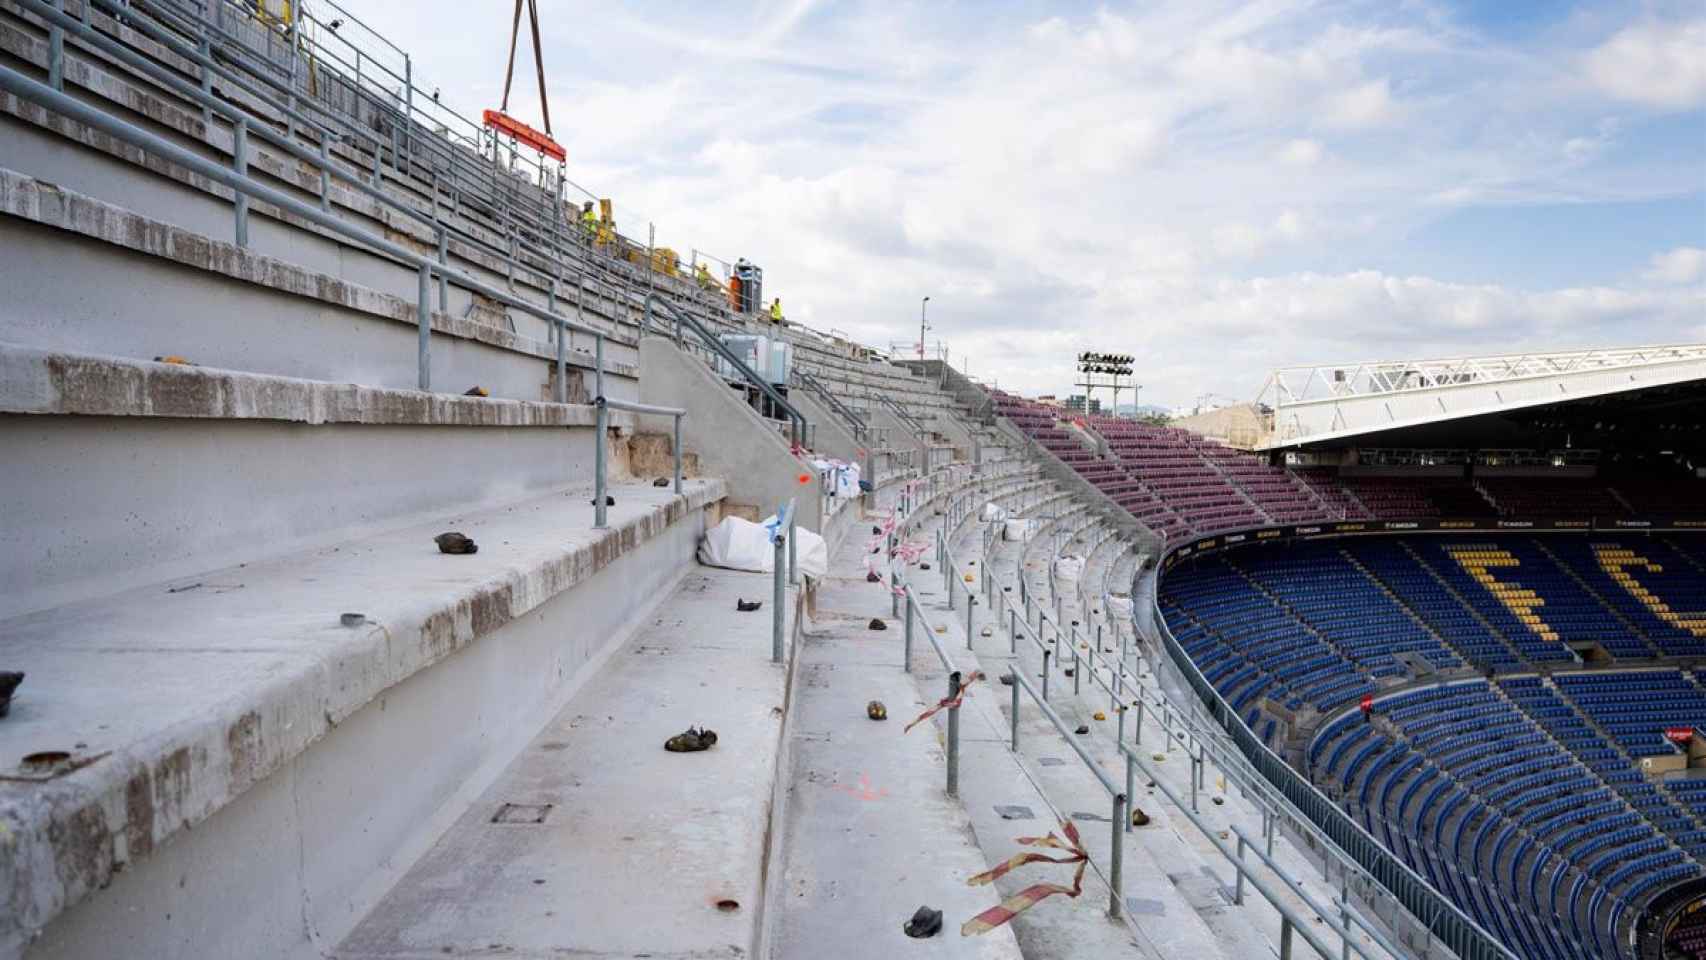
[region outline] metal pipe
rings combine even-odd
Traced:
[[[233,171],[236,177],[247,178],[248,159],[247,148],[248,120],[245,116],[236,120],[233,129]],[[249,240],[248,223],[249,197],[238,185],[232,184],[234,193],[235,243],[239,248],[247,248]]]
[[[903,671],[910,673],[913,642],[914,621],[913,612],[914,602],[910,590],[903,590],[906,615],[904,619],[905,626],[904,633],[904,654]],[[891,581],[890,587],[894,590],[894,585]]]
[[[784,563],[785,557],[785,542],[788,538],[783,526],[784,521],[791,525],[792,517],[780,518],[774,543],[773,572],[772,661],[780,664],[783,658],[784,609],[786,588]],[[791,503],[786,509],[791,513]]]
[[[602,529],[607,526],[606,460],[606,447],[608,435],[608,400],[604,394],[605,341],[603,335],[595,336],[595,384],[596,396],[595,477],[594,501],[595,513],[595,528]]]
[[[1124,821],[1130,821],[1127,812],[1129,799],[1127,793],[1118,793],[1112,798],[1113,818],[1110,831],[1109,917],[1116,920],[1120,919],[1123,891],[1122,869],[1123,863],[1123,832],[1116,825]]]
[[[948,709],[948,716],[946,794],[950,797],[958,797],[959,738],[959,705],[955,704]],[[948,674],[948,696],[950,700],[959,696],[961,688],[961,674],[956,670]]]
[[[683,493],[683,458],[682,435],[682,415],[678,414],[674,416],[673,427],[673,492],[678,496]]]
[[[429,297],[430,283],[430,269],[423,263],[418,272],[417,311],[418,340],[417,347],[418,379],[418,388],[423,391],[431,391],[430,341],[431,329],[431,317]]]

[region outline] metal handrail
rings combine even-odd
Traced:
[[[796,365],[791,372],[793,379],[821,400],[852,429],[855,440],[862,442],[866,439],[867,426],[863,418],[838,398],[819,380]]]
[[[770,383],[748,365],[716,335],[704,328],[697,319],[678,310],[675,306],[660,298],[654,292],[646,295],[647,315],[647,328],[650,324],[649,311],[654,304],[663,308],[676,322],[675,338],[677,345],[681,344],[683,327],[694,334],[703,344],[732,366],[751,384],[756,387],[779,409],[786,413],[789,419],[791,445],[795,451],[799,450],[804,438],[809,435],[809,423],[803,414],[796,408]]]
[[[0,89],[40,105],[232,188],[241,198],[254,197],[418,269],[419,273],[418,319],[418,379],[420,389],[430,390],[430,347],[431,313],[428,292],[431,273],[437,272],[452,278],[460,285],[561,328],[593,335],[601,345],[607,334],[596,327],[584,326],[477,280],[459,270],[442,265],[414,251],[347,222],[262,183],[247,174],[221,166],[134,125],[42,84],[9,67],[0,66]],[[246,232],[246,204],[238,204],[239,234]],[[564,364],[564,347],[560,336],[558,354],[559,372]],[[239,154],[246,122],[239,119]],[[559,394],[565,385],[559,378]],[[239,156],[239,170],[245,163]]]

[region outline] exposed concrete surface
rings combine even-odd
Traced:
[[[647,373],[639,388],[642,403],[689,409],[682,425],[684,445],[698,454],[705,470],[728,479],[728,499],[733,505],[755,507],[760,517],[771,515],[786,499],[797,498],[797,524],[820,533],[823,528],[816,470],[790,450],[789,442],[701,361],[661,337],[648,337],[640,342],[640,363]],[[668,428],[667,418],[642,417],[647,430]]]
[[[886,587],[863,581],[863,539],[853,535],[837,554],[800,653],[800,674],[790,726],[794,760],[790,771],[784,863],[777,878],[779,915],[773,919],[772,956],[785,960],[826,956],[1020,958],[1011,930],[1003,927],[979,937],[961,937],[958,926],[999,901],[991,887],[968,887],[964,880],[986,868],[959,802],[944,795],[944,759],[937,728],[928,724],[903,735],[903,726],[925,706],[925,698],[902,668],[902,631],[894,621],[884,633],[868,630],[869,618],[889,614]],[[921,904],[945,911],[942,931],[929,940],[910,940],[900,928]],[[869,722],[863,712],[869,699],[883,699],[890,713],[887,722]]]
[[[762,865],[784,698],[784,666],[770,662],[771,576],[764,574],[696,568],[635,635],[332,954],[340,960],[389,960],[420,957],[750,957],[762,900]],[[709,752],[682,754],[665,752],[663,741],[691,724],[713,727],[720,738]],[[506,803],[530,807],[510,818],[543,822],[492,822]],[[766,605],[754,613],[735,612],[735,601],[763,597]]]
[[[13,455],[0,460],[0,506],[10,521],[0,526],[0,618],[245,561],[253,561],[413,522],[425,512],[507,503],[592,476],[595,441],[592,408],[381,389],[118,358],[60,354],[0,344],[0,441]],[[634,417],[616,412],[613,423],[630,430]],[[612,457],[611,474],[620,477],[620,458]]]
[[[789,401],[803,413],[812,423],[814,432],[814,449],[821,455],[853,462],[863,462],[859,452],[864,448],[837,416],[808,391],[794,388],[789,395]]]
[[[0,339],[40,348],[147,358],[172,352],[212,366],[408,389],[416,384],[417,312],[414,299],[395,296],[180,228],[12,170],[0,169],[0,208],[9,229],[0,232],[0,257],[15,271],[13,295],[0,302]],[[433,299],[433,381],[456,394],[478,383],[497,395],[528,400],[545,399],[555,345],[439,311]],[[607,358],[611,395],[631,398],[634,365],[614,355]],[[592,366],[592,337],[575,334],[568,357],[573,375]],[[126,283],[92,282],[91,278],[123,275]],[[219,284],[222,296],[209,296],[209,282]],[[134,293],[148,288],[150,297],[139,301]],[[64,304],[58,312],[43,309],[45,304]]]
[[[15,947],[70,906],[260,784],[387,690],[528,615],[723,495],[721,480],[700,480],[681,498],[649,486],[618,487],[609,530],[591,530],[587,487],[501,508],[442,516],[437,522],[282,559],[210,572],[193,583],[142,588],[109,598],[3,621],[9,667],[29,673],[29,682],[0,731],[0,757],[8,763],[40,750],[68,750],[82,767],[44,782],[7,781],[0,788],[0,875],[12,877],[0,915],[0,951]],[[462,529],[485,548],[471,556],[442,556],[430,538],[447,527]],[[339,613],[361,611],[369,620],[355,629],[339,626]]]

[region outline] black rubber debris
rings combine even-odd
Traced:
[[[0,672],[0,719],[8,714],[13,693],[26,676],[24,672]]]
[[[868,629],[875,631],[882,631],[888,629],[886,624],[881,618],[874,618],[869,622]]]
[[[872,535],[881,535],[883,531],[880,526],[872,526]]]
[[[605,502],[605,506],[615,506],[615,501],[613,495],[606,495]],[[597,505],[597,501],[596,497],[589,501],[590,504],[595,506]]]
[[[708,728],[700,729],[690,727],[685,731],[671,737],[663,745],[668,752],[698,752],[707,750],[717,742],[717,734]]]
[[[911,938],[922,939],[933,937],[941,930],[943,915],[940,910],[934,910],[926,906],[921,906],[915,913],[903,926],[903,932]]]
[[[921,570],[930,570],[931,566],[928,562],[924,562],[919,565]]]
[[[1004,686],[1012,686],[1014,682],[1014,677],[1010,674],[1004,674],[999,677],[1000,684]]]
[[[1075,733],[1079,735],[1084,735],[1089,733],[1089,726],[1081,724],[1076,728]]]
[[[873,700],[868,702],[867,707],[867,715],[870,720],[877,721],[882,721],[887,719],[886,705],[880,700]]]
[[[737,598],[736,608],[738,612],[752,612],[758,610],[762,605],[762,601],[758,600],[746,600]]]
[[[1147,825],[1151,822],[1151,818],[1142,810],[1134,807],[1131,813],[1131,822],[1134,827],[1139,827]]]
[[[867,582],[876,583],[882,582],[882,576],[873,571],[867,573]]]
[[[663,488],[671,486],[673,479],[669,477],[659,477],[653,481],[653,487]]]
[[[451,531],[436,536],[434,539],[441,553],[458,555],[473,554],[477,552],[478,548],[476,542],[459,532]]]

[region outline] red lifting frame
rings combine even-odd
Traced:
[[[548,135],[499,111],[488,109],[483,112],[484,124],[560,162],[566,162],[566,150]]]

